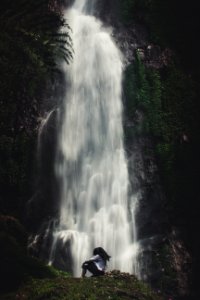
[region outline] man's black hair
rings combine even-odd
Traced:
[[[108,259],[108,262],[111,257],[112,256],[109,256],[105,250],[101,247],[98,247],[93,250],[93,255],[100,255],[106,262]]]

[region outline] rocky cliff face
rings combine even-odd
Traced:
[[[125,142],[129,166],[130,186],[130,194],[137,195],[138,199],[137,219],[138,237],[141,247],[141,251],[139,259],[141,270],[141,277],[159,289],[163,289],[170,296],[178,295],[182,297],[188,297],[191,272],[191,258],[185,246],[180,234],[177,234],[177,229],[172,228],[170,222],[170,218],[167,211],[167,200],[160,179],[160,174],[155,149],[154,139],[151,135],[134,133],[136,127],[141,127],[144,122],[145,114],[144,110],[136,109],[131,119],[127,111],[126,96],[124,99],[124,104],[125,110],[124,123],[125,137],[127,132],[133,131],[125,138]],[[100,14],[98,13],[105,22],[113,27],[113,36],[122,52],[124,57],[125,68],[135,62],[137,52],[142,62],[146,67],[160,71],[165,68],[172,62],[174,54],[172,50],[168,47],[164,48],[157,44],[150,42],[150,37],[144,25],[133,21],[131,25],[125,26],[119,20],[119,2],[109,1],[108,5],[103,1],[99,1]]]
[[[145,112],[140,109],[135,110],[133,115],[130,119],[127,112],[127,100],[124,96],[124,105],[125,109],[124,124],[125,135],[129,130],[133,133],[125,138],[126,151],[129,164],[130,184],[130,195],[137,195],[138,199],[137,219],[138,237],[141,247],[141,251],[139,257],[139,261],[141,269],[141,277],[158,289],[164,290],[166,294],[170,296],[179,295],[186,296],[188,293],[190,266],[191,262],[190,257],[182,241],[181,236],[173,233],[177,230],[172,229],[166,210],[166,206],[167,200],[160,181],[160,177],[154,145],[154,141],[151,135],[134,133],[136,127],[142,127],[145,117]],[[124,64],[126,68],[136,60],[136,51],[145,66],[158,70],[162,70],[170,63],[174,53],[168,48],[162,48],[158,45],[151,43],[146,28],[141,24],[133,23],[127,27],[118,20],[119,11],[118,2],[110,0],[111,1],[99,1],[98,6],[97,13],[105,23],[113,28],[113,37],[124,55]],[[33,220],[38,213],[38,225],[34,227],[39,228],[42,220],[46,219],[48,225],[41,228],[42,233],[41,238],[36,249],[32,239],[31,247],[33,251],[41,250],[47,254],[51,240],[51,232],[47,240],[48,242],[45,246],[42,241],[42,236],[46,233],[49,226],[48,219],[55,218],[57,213],[55,205],[55,201],[56,197],[53,191],[56,186],[56,181],[53,175],[53,167],[52,163],[55,151],[51,145],[56,143],[55,129],[56,127],[56,119],[54,112],[49,119],[45,130],[43,127],[43,133],[42,164],[42,174],[46,174],[45,181],[40,182],[39,195],[36,195],[37,201],[33,200],[33,206],[30,210],[33,215]],[[62,252],[58,256],[57,266],[61,269],[63,268],[62,257]],[[38,212],[43,199],[48,199],[48,203]],[[46,157],[46,149],[51,149],[48,154]]]

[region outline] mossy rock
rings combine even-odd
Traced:
[[[46,266],[38,260],[32,257],[27,254],[26,246],[27,236],[26,232],[21,224],[14,218],[5,216],[1,216],[0,219],[0,261],[1,279],[0,292],[12,291],[16,289],[25,281],[30,278],[38,278],[55,277],[55,273],[54,270]]]
[[[104,299],[115,300],[135,300],[164,300],[161,296],[150,289],[148,286],[137,280],[135,276],[117,271],[114,271],[104,276],[83,278],[63,277],[63,274],[53,279],[44,279],[40,280],[36,279],[30,281],[18,290],[16,294],[6,295],[1,300],[13,300],[17,299],[30,300],[79,300],[100,300]]]

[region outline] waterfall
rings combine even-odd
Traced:
[[[93,248],[102,246],[112,257],[109,263],[109,269],[118,269],[122,271],[138,274],[137,255],[138,250],[135,220],[135,214],[137,198],[128,196],[129,184],[127,161],[123,143],[123,136],[122,115],[123,111],[122,102],[122,76],[123,68],[122,55],[113,41],[111,31],[103,27],[102,23],[92,15],[93,7],[85,0],[76,0],[71,9],[67,11],[66,18],[72,29],[72,33],[74,52],[74,58],[71,66],[63,66],[66,76],[66,94],[63,100],[62,126],[59,133],[55,166],[56,175],[60,184],[60,207],[59,222],[54,231],[54,239],[49,262],[53,264],[55,259],[56,247],[61,244],[65,250],[72,261],[72,268],[74,276],[80,276],[82,262],[91,257]]]

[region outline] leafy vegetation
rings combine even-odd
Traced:
[[[72,56],[71,45],[71,40],[68,32],[69,28],[62,17],[59,11],[56,10],[56,1],[53,8],[51,2],[47,0],[27,1],[22,0],[10,1],[2,1],[0,12],[0,72],[1,83],[0,87],[1,107],[1,130],[10,134],[25,129],[26,125],[34,126],[35,119],[38,107],[38,97],[41,97],[41,93],[44,89],[47,78],[52,78],[57,68],[58,63],[60,59],[65,59],[68,63]],[[60,27],[65,28],[65,31],[59,33]]]
[[[164,186],[168,195],[168,206],[171,210],[171,206],[176,205],[173,201],[180,201],[175,199],[182,188],[180,188],[180,182],[184,181],[190,183],[189,177],[194,166],[192,155],[194,144],[197,149],[200,144],[198,132],[199,125],[199,121],[198,117],[199,113],[198,94],[198,88],[194,80],[175,64],[172,64],[165,69],[160,71],[146,67],[140,59],[139,55],[136,55],[136,60],[134,65],[130,65],[126,71],[124,87],[125,89],[125,96],[127,103],[126,108],[128,117],[135,121],[134,134],[146,134],[151,135],[155,145],[155,151],[157,155]],[[144,114],[144,122],[137,122],[137,112],[141,110]],[[184,176],[182,172],[186,167]]]
[[[65,59],[68,64],[72,57],[72,46],[69,31],[69,26],[65,23],[58,5],[58,1],[42,0],[34,0],[30,1],[20,0],[2,0],[0,10],[0,121],[0,183],[1,187],[0,202],[0,208],[4,213],[8,212],[19,216],[25,200],[29,197],[30,191],[31,173],[34,149],[36,141],[36,131],[39,113],[39,109],[45,89],[56,80],[60,61]]]
[[[35,145],[37,141],[37,129],[41,103],[47,88],[54,84],[59,75],[59,64],[64,59],[68,64],[72,57],[72,45],[69,33],[70,29],[66,23],[59,8],[58,1],[40,0],[27,1],[23,0],[2,0],[0,10],[0,191],[0,210],[4,215],[0,215],[0,245],[1,293],[17,289],[22,283],[34,278],[53,278],[61,274],[51,268],[44,266],[41,262],[27,254],[27,234],[25,230],[16,219],[5,215],[6,214],[24,219],[26,203],[32,192],[31,182],[35,161]]]

